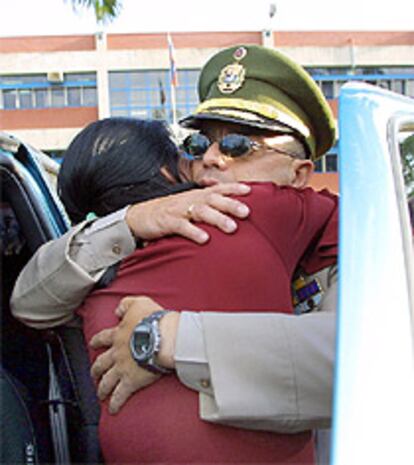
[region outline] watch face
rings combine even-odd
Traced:
[[[134,337],[133,350],[135,358],[139,361],[147,361],[151,356],[153,352],[153,340],[151,332],[149,327],[142,326],[136,329],[134,333]]]

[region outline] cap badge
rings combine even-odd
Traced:
[[[245,47],[240,47],[234,52],[233,56],[236,61],[240,61],[241,60],[247,55],[247,51]]]
[[[236,61],[236,62],[225,66],[221,71],[218,80],[217,84],[218,88],[222,93],[226,94],[230,94],[236,91],[243,85],[245,78],[246,71],[244,67],[238,62],[246,56],[247,51],[244,47],[240,47],[234,52],[233,57]]]

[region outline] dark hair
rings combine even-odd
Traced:
[[[130,204],[188,189],[194,185],[179,183],[178,162],[178,150],[171,138],[169,130],[163,122],[154,120],[143,120],[128,118],[109,118],[92,123],[84,128],[73,140],[66,151],[58,177],[58,192],[72,222],[77,223],[83,220],[91,211],[100,217]],[[174,184],[159,171],[164,165],[179,184]]]

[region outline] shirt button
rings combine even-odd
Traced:
[[[206,389],[210,388],[210,380],[208,379],[201,379],[200,382],[201,387],[205,388]]]
[[[117,255],[120,255],[122,250],[120,245],[118,244],[114,244],[112,248],[112,252]]]

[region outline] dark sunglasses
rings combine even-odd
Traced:
[[[263,148],[267,150],[272,151],[295,158],[299,158],[299,155],[285,150],[265,145],[252,140],[246,135],[233,133],[235,134],[228,134],[218,141],[220,152],[227,156],[234,158],[240,157],[246,155]],[[183,141],[182,148],[184,152],[184,156],[193,160],[201,160],[208,149],[215,141],[211,141],[206,135],[199,133],[194,133],[190,135]]]

